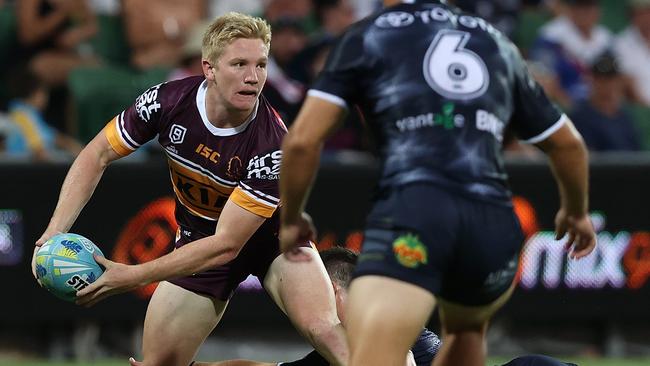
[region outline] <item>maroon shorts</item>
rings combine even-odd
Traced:
[[[277,222],[275,217],[266,221],[248,241],[234,260],[219,267],[189,276],[175,279],[170,282],[190,291],[225,301],[229,300],[240,283],[246,279],[251,274],[257,277],[263,283],[266,274],[271,264],[280,254],[277,232]],[[179,237],[174,247],[178,248],[192,241],[200,239],[206,235],[193,232],[185,228],[181,228]],[[312,246],[309,242],[303,246]]]

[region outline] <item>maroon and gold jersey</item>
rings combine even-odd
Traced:
[[[137,98],[134,104],[113,119],[104,129],[106,137],[114,150],[122,156],[128,155],[143,144],[157,136],[167,156],[172,183],[177,199],[176,216],[179,226],[208,235],[212,234],[220,214],[228,199],[251,212],[270,219],[279,205],[278,181],[281,158],[281,141],[286,132],[286,128],[281,119],[264,97],[260,97],[253,113],[242,125],[234,128],[217,128],[208,121],[205,105],[207,82],[201,75],[158,85],[150,88]]]

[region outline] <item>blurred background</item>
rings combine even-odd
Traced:
[[[59,300],[37,286],[29,269],[33,243],[46,227],[68,166],[82,147],[146,88],[158,83],[201,73],[200,58],[201,36],[210,20],[230,10],[266,17],[274,31],[265,94],[290,126],[312,81],[322,67],[332,41],[352,23],[379,8],[379,0],[0,0],[0,278],[6,279],[0,299],[0,365],[53,364],[60,362],[96,363],[103,360],[121,360],[111,364],[126,364],[127,356],[138,355],[144,311],[155,285],[111,298],[89,310]],[[488,338],[492,364],[512,356],[536,352],[578,360],[581,365],[650,365],[650,78],[650,0],[456,0],[456,5],[490,20],[519,46],[532,72],[551,98],[570,115],[591,150],[591,215],[598,232],[599,247],[583,261],[568,261],[560,243],[553,241],[553,217],[558,206],[556,190],[542,154],[535,148],[510,139],[504,145],[517,212],[526,234],[517,292],[493,322]],[[90,237],[111,259],[126,263],[146,262],[171,250],[175,229],[172,194],[163,153],[153,143],[109,167],[97,191],[71,231]],[[309,207],[319,230],[319,249],[339,245],[358,250],[377,168],[362,120],[352,113],[344,127],[330,138]],[[260,287],[253,276],[240,287],[221,324],[200,351],[199,359],[249,358],[285,362],[303,356],[309,348]],[[438,331],[435,318],[429,326]]]

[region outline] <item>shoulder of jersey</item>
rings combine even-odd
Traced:
[[[202,76],[191,76],[186,78],[170,81],[160,84],[160,88],[164,90],[165,94],[170,94],[174,92],[177,92],[181,94],[201,85],[201,83],[206,79]]]
[[[283,120],[279,114],[267,100],[262,96],[260,96],[259,101],[258,113],[257,118],[260,118],[261,114],[265,114],[264,120],[269,124],[271,129],[278,130],[283,134],[287,133],[287,128]]]

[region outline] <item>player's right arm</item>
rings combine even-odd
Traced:
[[[81,151],[70,168],[62,186],[55,210],[45,231],[37,241],[32,260],[32,270],[35,275],[35,255],[38,248],[54,235],[61,232],[67,232],[73,224],[81,211],[92,195],[108,164],[121,157],[130,154],[157,134],[157,127],[163,113],[161,94],[164,85],[157,85],[145,91],[141,96],[136,99],[135,103],[117,116]]]
[[[32,262],[32,270],[35,277],[34,259],[36,252],[49,238],[58,233],[67,232],[75,221],[81,211],[92,195],[104,171],[109,163],[120,157],[110,145],[104,133],[101,132],[82,150],[70,168],[62,186],[55,210],[45,231],[37,241]]]

